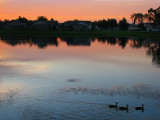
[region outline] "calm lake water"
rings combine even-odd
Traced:
[[[66,37],[62,38],[58,37],[23,37],[1,36],[0,41],[0,120],[56,120],[54,119],[63,120],[102,120],[106,119],[110,120],[160,120],[160,42],[155,40],[143,39],[129,39],[125,38],[103,37]],[[118,106],[125,106],[129,104],[128,112],[109,108],[108,104],[114,104],[118,101]],[[141,106],[144,103],[144,111],[136,111],[135,107]]]

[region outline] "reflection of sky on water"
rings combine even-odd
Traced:
[[[151,87],[150,85],[141,84],[137,85],[131,86],[131,88],[124,87],[120,86],[115,87],[111,89],[99,88],[94,88],[80,87],[75,88],[73,87],[68,87],[61,89],[59,89],[59,92],[64,94],[66,93],[83,94],[100,95],[107,95],[113,97],[118,95],[121,96],[133,96],[137,98],[137,99],[141,97],[144,97],[157,100],[158,99],[160,99],[160,90],[159,88]]]
[[[114,119],[131,118],[144,119],[148,114],[148,118],[158,119],[159,102],[160,96],[159,87],[160,69],[151,64],[152,63],[158,64],[159,56],[157,43],[148,44],[144,40],[143,43],[132,40],[116,38],[104,38],[86,39],[82,42],[83,39],[78,38],[70,41],[68,40],[72,38],[64,39],[48,38],[44,44],[43,43],[44,38],[38,42],[37,38],[33,39],[34,44],[28,46],[28,41],[24,39],[23,41],[19,40],[12,41],[5,40],[0,42],[0,89],[0,119],[4,119],[8,120],[13,119],[30,119],[28,120],[37,119],[78,119],[82,118],[105,119],[115,117]],[[117,100],[120,105],[130,104],[131,108],[128,115],[123,112],[108,109],[105,105],[114,104]],[[133,108],[133,106],[140,106],[142,103],[145,104],[146,109],[144,113],[136,112]],[[89,104],[91,103],[95,103],[95,105]],[[79,104],[80,102],[86,104]]]

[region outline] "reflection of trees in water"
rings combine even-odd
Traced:
[[[22,44],[29,44],[30,46],[35,45],[39,47],[40,48],[44,48],[48,46],[49,45],[53,45],[58,46],[57,37],[42,37],[44,36],[40,37],[35,37],[37,36],[31,37],[16,36],[2,36],[1,39],[8,44],[14,46]]]
[[[61,39],[61,40],[66,42],[68,46],[69,45],[72,46],[72,45],[77,46],[90,46],[91,42],[91,39],[88,37],[64,37],[62,38]]]
[[[2,40],[8,44],[14,46],[21,44],[28,44],[30,40],[30,37],[26,37],[20,36],[16,37],[18,36],[1,36],[1,40]]]
[[[160,42],[159,41],[151,40],[147,40],[149,41],[142,39],[138,40],[132,40],[131,46],[134,48],[143,48],[141,47],[147,48],[147,51],[146,52],[148,56],[152,56],[152,63],[158,66],[159,68],[160,64]]]
[[[98,37],[98,39],[97,37],[98,41],[103,43],[107,42],[107,44],[112,45],[116,45],[117,44],[123,48],[125,48],[128,42],[128,38],[122,37],[116,38],[118,37]]]
[[[123,48],[124,49],[128,43],[133,48],[140,48],[145,47],[143,48],[148,48],[147,53],[147,55],[152,56],[152,60],[153,64],[157,65],[158,67],[160,64],[160,45],[159,41],[154,40],[138,39],[130,39],[123,37],[87,37],[63,37],[60,39],[68,44],[66,45],[79,46],[90,46],[91,44],[91,42],[98,40],[98,42],[106,43],[110,45],[117,45]],[[45,36],[37,37],[31,37],[13,36],[2,36],[1,39],[8,44],[15,46],[19,44],[29,44],[30,46],[35,45],[39,47],[40,48],[44,48],[48,46],[49,45],[53,45],[57,46],[59,45],[57,39],[57,37],[43,37]],[[131,42],[128,42],[129,41]]]
[[[125,48],[128,42],[128,38],[122,37],[121,36],[118,40],[119,47],[120,46],[123,48]]]
[[[131,47],[136,48],[141,48],[143,45],[143,40],[132,40]]]
[[[149,46],[148,50],[147,51],[147,55],[152,56],[152,63],[159,66],[160,68],[160,42],[159,45],[157,45]]]
[[[57,37],[31,37],[32,42],[33,44],[38,46],[40,48],[44,48],[48,46],[49,45],[53,45],[58,46]]]
[[[152,99],[160,99],[160,89],[155,87],[150,86],[150,85],[143,84],[139,84],[137,85],[131,86],[131,88],[130,88],[119,86],[109,89],[102,88],[98,88],[94,89],[85,87],[75,87],[77,88],[72,87],[68,87],[61,89],[59,89],[59,92],[62,93],[67,93],[84,94],[101,95],[105,95],[114,96],[118,95],[123,96],[130,96],[130,95],[135,97],[137,98],[144,97]]]
[[[103,43],[107,42],[107,44],[114,45],[117,43],[116,37],[97,37],[98,41],[98,42],[102,42]]]

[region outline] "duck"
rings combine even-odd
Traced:
[[[119,107],[119,110],[127,110],[128,112],[128,107],[129,105],[127,103],[126,107]]]
[[[109,105],[109,108],[117,108],[118,101],[117,103],[116,101],[116,105]]]
[[[142,107],[138,107],[134,108],[138,111],[138,110],[142,110],[143,112],[144,108],[144,105],[142,103]]]

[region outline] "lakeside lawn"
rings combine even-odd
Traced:
[[[13,35],[18,36],[16,35],[21,36],[60,36],[58,37],[65,36],[76,36],[85,37],[93,36],[97,37],[100,36],[109,37],[107,36],[114,37],[131,37],[138,38],[155,39],[160,40],[160,32],[155,32],[139,31],[106,31],[102,30],[94,31],[65,31],[61,30],[63,31],[0,31],[0,35]]]

